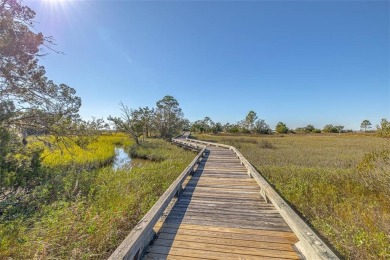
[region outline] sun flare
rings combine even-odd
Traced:
[[[64,6],[66,4],[68,4],[66,3],[71,1],[69,0],[41,0],[45,3],[51,6]]]
[[[61,13],[66,15],[64,16],[68,16],[70,12],[70,9],[72,9],[72,3],[75,1],[69,0],[41,0],[42,2],[42,8],[51,13],[55,14],[59,14]]]

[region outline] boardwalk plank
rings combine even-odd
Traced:
[[[250,233],[242,233],[211,231],[204,229],[191,229],[179,228],[181,229],[165,227],[155,228],[155,229],[158,234],[171,234],[172,238],[179,235],[186,235],[200,237],[208,237],[211,239],[228,239],[243,240],[248,241],[248,244],[252,244],[254,242],[266,242],[271,243],[286,244],[290,245],[298,241],[294,236],[293,238],[294,233],[284,232],[280,232],[276,233],[274,230],[272,234],[266,233],[267,230],[254,230],[257,231],[264,231],[264,233],[261,235]]]
[[[245,240],[234,239],[223,237],[219,237],[201,236],[197,234],[195,235],[176,234],[168,233],[161,233],[158,237],[158,241],[153,245],[164,245],[166,246],[173,243],[174,240],[181,241],[207,243],[211,245],[215,244],[220,245],[225,245],[238,246],[244,248],[258,248],[274,250],[287,251],[294,252],[290,243],[280,243],[261,241],[257,241],[249,240],[251,241]],[[163,240],[163,243],[156,243],[161,240]]]
[[[164,223],[163,221],[160,221],[156,223],[155,227],[157,232],[159,231],[159,228],[176,228],[180,227],[180,229],[201,230],[203,230],[213,232],[237,233],[242,234],[251,234],[260,236],[265,235],[270,236],[287,237],[292,239],[296,242],[298,241],[297,238],[294,233],[290,231],[288,232],[261,230],[248,229],[236,228],[221,226],[215,226],[207,225],[207,226],[188,224],[182,224],[180,225]]]
[[[190,257],[197,256],[198,258],[211,259],[224,259],[228,260],[233,259],[290,259],[299,259],[295,254],[295,256],[285,255],[280,255],[278,251],[272,251],[275,253],[274,256],[265,255],[263,256],[249,255],[242,252],[234,252],[233,250],[229,251],[229,248],[225,248],[227,252],[221,251],[213,251],[205,245],[203,248],[201,244],[200,247],[197,243],[192,245],[196,248],[185,248],[177,246],[172,246],[168,247],[162,246],[153,246],[150,252],[152,253],[164,254],[176,256]],[[269,252],[265,252],[266,255]]]
[[[219,219],[202,219],[196,218],[186,217],[179,219],[171,218],[169,217],[164,220],[168,223],[173,223],[178,224],[183,223],[187,224],[208,225],[220,225],[232,227],[236,228],[251,229],[273,230],[284,231],[292,231],[289,227],[283,224],[279,224],[275,223],[258,221],[254,222],[233,221],[227,221],[221,218]]]
[[[153,247],[163,247],[172,248],[183,249],[183,251],[191,249],[207,251],[208,252],[224,253],[237,254],[242,254],[254,256],[260,256],[275,257],[287,259],[297,259],[296,253],[292,249],[288,250],[272,249],[260,247],[254,248],[243,246],[238,246],[230,244],[216,244],[204,243],[195,241],[173,240],[158,239],[155,243]],[[165,253],[173,254],[171,251]]]

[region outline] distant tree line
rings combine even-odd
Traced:
[[[273,132],[269,125],[265,121],[264,119],[259,119],[255,111],[251,110],[244,119],[236,123],[230,123],[222,124],[218,122],[214,122],[211,118],[207,116],[203,119],[191,123],[189,128],[192,132],[203,133],[212,133],[216,134],[221,132],[235,134],[272,134]],[[279,121],[275,127],[275,132],[279,134],[296,133],[300,134],[321,133],[335,133],[354,132],[351,130],[345,130],[343,125],[326,124],[322,129],[317,128],[310,124],[304,127],[298,127],[294,129],[288,128],[286,124]],[[382,119],[381,124],[377,126],[377,131],[380,136],[390,136],[390,122],[386,119]],[[361,130],[365,132],[370,131],[372,127],[372,125],[369,120],[364,120],[361,124]]]
[[[191,122],[185,118],[177,100],[172,96],[166,96],[156,103],[156,108],[151,108],[147,107],[135,109],[130,109],[122,103],[120,104],[122,113],[120,117],[115,117],[111,116],[107,119],[114,124],[116,130],[128,133],[135,141],[138,144],[148,137],[160,137],[168,140],[182,131],[187,130],[198,133],[212,133],[217,134],[221,132],[235,134],[271,134],[275,132],[279,134],[296,133],[300,134],[321,133],[333,133],[352,132],[352,130],[345,130],[343,125],[326,124],[322,129],[318,128],[311,124],[304,127],[298,127],[292,130],[284,122],[277,122],[274,132],[264,119],[258,117],[256,111],[250,110],[244,118],[236,123],[229,123],[223,124],[219,122],[215,122],[208,116],[202,119]],[[376,126],[381,136],[389,135],[389,121],[383,119],[380,126]],[[361,127],[365,132],[371,130],[371,124],[369,120],[363,120]]]
[[[268,124],[265,123],[265,120],[259,119],[255,111],[250,110],[244,119],[234,124],[228,123],[223,125],[218,122],[216,123],[208,117],[206,117],[202,120],[198,120],[192,123],[190,129],[192,132],[205,133],[216,133],[223,132],[235,134],[240,133],[253,133],[266,134],[270,134],[272,131]]]

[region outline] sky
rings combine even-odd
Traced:
[[[132,108],[153,106],[166,95],[171,95],[178,100],[186,118],[193,121],[209,116],[214,122],[233,123],[243,120],[249,111],[253,110],[273,128],[280,120],[292,129],[312,124],[319,129],[327,124],[344,125],[346,129],[359,129],[361,122],[367,118],[375,126],[383,118],[390,118],[390,1],[170,1],[139,1],[27,0],[23,2],[37,12],[35,29],[47,36],[53,36],[56,44],[53,48],[65,54],[60,54],[47,50],[48,55],[41,59],[41,64],[45,66],[48,77],[58,83],[64,83],[74,88],[82,99],[81,116],[86,119],[120,115],[120,101]]]

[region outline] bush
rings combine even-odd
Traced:
[[[26,147],[22,144],[22,140],[14,133],[5,129],[0,127],[0,196],[3,192],[12,193],[18,189],[29,189],[39,183],[41,172],[41,163],[40,156],[42,152],[42,149],[35,147]]]
[[[323,127],[322,132],[327,133],[338,133],[338,131],[336,127],[331,124],[327,124],[329,125],[326,125]]]
[[[276,132],[280,134],[284,134],[288,133],[289,129],[287,128],[286,124],[282,123],[284,122],[279,122],[276,126]]]
[[[365,155],[362,161],[358,164],[357,168],[359,175],[359,179],[362,184],[369,189],[373,191],[379,192],[384,194],[390,198],[390,149],[386,149],[378,152],[372,152]]]
[[[378,131],[378,135],[382,137],[390,137],[390,121],[389,121],[386,119],[382,119],[381,123],[378,127],[377,125]]]

